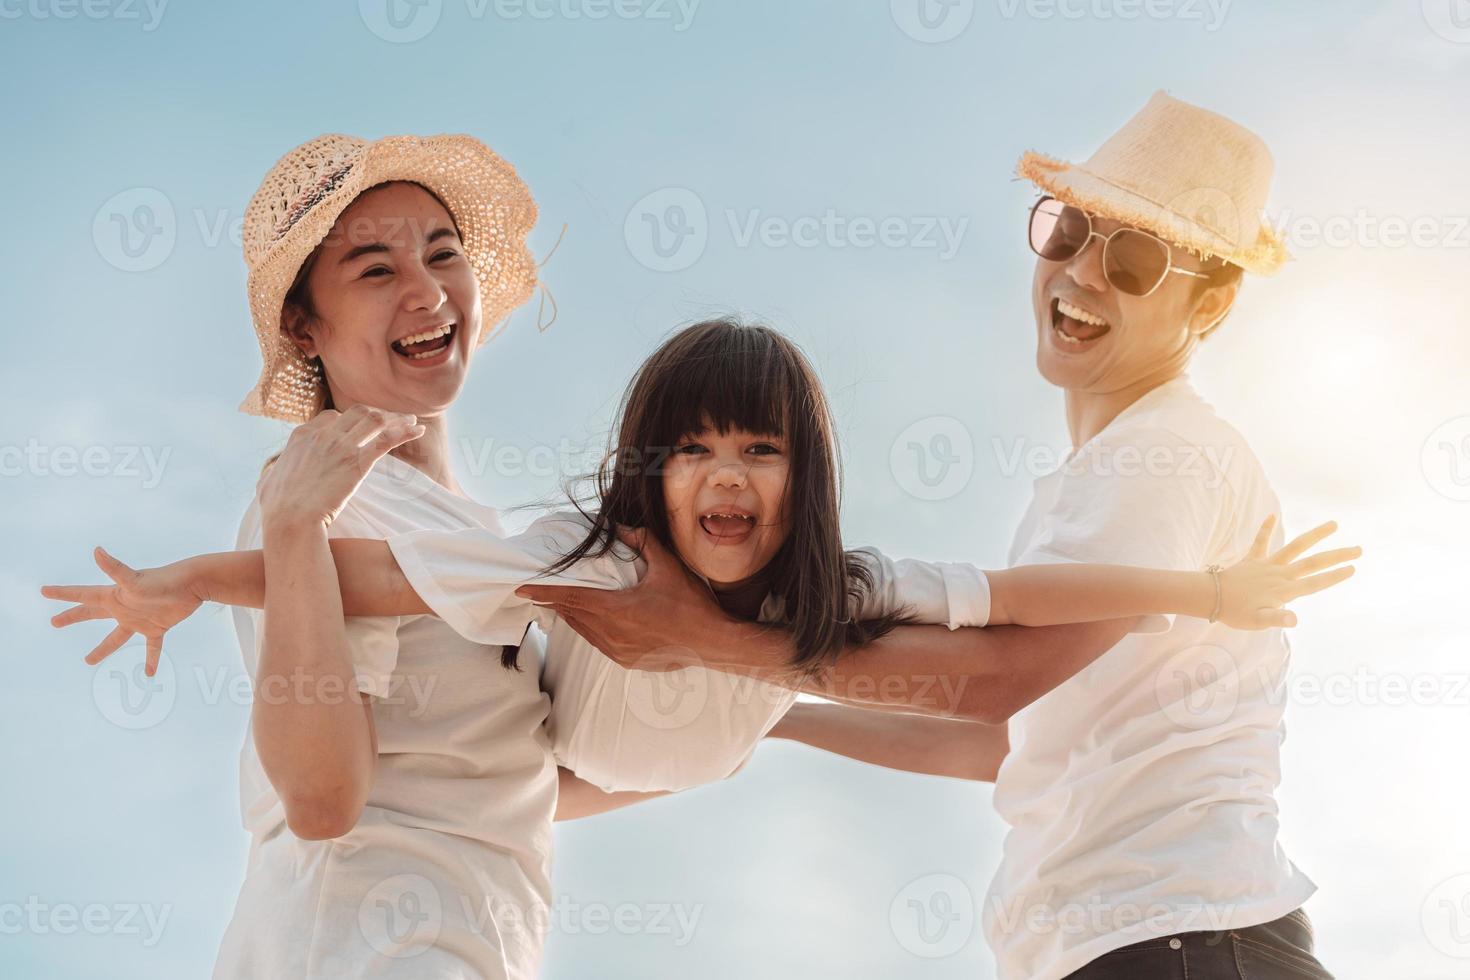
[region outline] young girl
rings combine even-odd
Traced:
[[[529,581],[619,589],[636,583],[646,566],[618,537],[623,529],[638,528],[710,587],[726,615],[788,629],[796,652],[792,672],[810,673],[832,665],[841,653],[909,622],[944,623],[951,629],[1011,623],[1033,626],[1176,613],[1253,629],[1290,623],[1284,601],[1331,585],[1340,575],[1307,578],[1302,566],[1267,557],[1268,520],[1250,556],[1224,571],[1184,573],[1111,566],[1037,566],[985,573],[968,565],[889,560],[873,550],[843,551],[838,529],[837,460],[828,405],[810,364],[792,343],[771,329],[718,319],[685,329],[666,342],[641,368],[624,398],[614,445],[598,474],[595,508],[551,514],[514,537],[486,528],[411,531],[378,540],[335,538],[330,543],[347,616],[437,615],[463,636],[480,644],[517,645],[533,620],[548,632],[542,683],[553,698],[548,730],[557,762],[607,791],[674,792],[731,775],[794,703],[793,685],[744,678],[689,662],[675,670],[629,670],[597,654],[567,619],[514,594]],[[265,589],[265,565],[260,552],[240,551],[198,557],[140,572],[103,558],[113,587],[48,587],[43,593],[83,604],[57,617],[59,623],[107,617],[156,639],[206,600],[259,608]],[[1277,552],[1282,555],[1324,535],[1318,528]],[[1332,565],[1356,555],[1349,550],[1330,555]],[[651,651],[664,667],[669,651]]]

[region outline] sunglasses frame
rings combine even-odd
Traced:
[[[1129,226],[1120,227],[1107,236],[1094,230],[1092,215],[1084,210],[1067,204],[1052,196],[1047,195],[1042,197],[1031,207],[1028,219],[1027,232],[1028,245],[1035,254],[1047,261],[1069,262],[1081,255],[1091,244],[1094,238],[1103,239],[1103,273],[1110,286],[1126,294],[1144,298],[1153,294],[1163,283],[1171,272],[1195,278],[1210,279],[1210,274],[1181,268],[1172,263],[1173,249],[1166,241],[1147,231]],[[1116,284],[1108,272],[1107,251],[1113,238],[1125,232],[1141,235],[1158,243],[1163,248],[1166,259],[1166,267],[1150,289],[1142,293],[1134,293]],[[1038,251],[1032,241],[1031,233],[1037,210],[1047,201],[1057,201],[1066,209],[1070,208],[1083,215],[1087,222],[1088,238],[1072,255],[1065,259],[1049,259]]]

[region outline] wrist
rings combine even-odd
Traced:
[[[182,578],[189,593],[202,602],[219,602],[220,587],[219,562],[221,557],[218,553],[187,558],[174,563],[172,567],[176,569]]]
[[[283,510],[262,514],[262,540],[266,547],[270,547],[273,543],[279,546],[305,539],[313,540],[317,537],[326,538],[326,525],[319,515],[309,513]]]

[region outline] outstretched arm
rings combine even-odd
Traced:
[[[366,538],[336,538],[328,541],[339,587],[344,616],[399,616],[431,613],[400,568],[386,541]],[[251,550],[210,554],[184,560],[193,564],[190,572],[203,599],[228,605],[261,608],[265,591],[265,565],[263,551]]]
[[[1218,585],[1210,572],[1183,572],[1115,565],[1069,563],[1021,566],[985,573],[991,595],[990,622],[1037,626],[1157,614],[1179,614],[1203,619],[1213,617],[1236,629],[1255,629],[1295,626],[1295,615],[1283,608],[1286,602],[1327,588],[1353,575],[1353,567],[1332,568],[1362,555],[1359,547],[1342,548],[1302,557],[1307,551],[1337,529],[1335,523],[1326,523],[1296,538],[1274,554],[1266,553],[1276,520],[1273,515],[1264,522],[1248,557],[1219,573]]]
[[[671,554],[636,532],[627,532],[626,543],[641,550],[648,570],[636,585],[616,591],[545,585],[523,585],[516,593],[549,606],[601,652],[628,668],[657,669],[687,666],[691,654],[707,667],[754,677],[839,701],[998,724],[1087,665],[1120,640],[1134,624],[1130,619],[1033,629],[1015,626],[950,630],[942,626],[903,626],[868,644],[844,651],[835,664],[807,677],[790,672],[795,652],[789,633],[779,627],[733,620],[716,605],[706,586],[694,580]]]
[[[670,794],[666,791],[645,792],[631,791],[608,792],[581,778],[565,767],[558,767],[559,792],[554,820],[559,821],[578,819],[611,811]]]
[[[795,741],[842,756],[897,770],[980,781],[994,782],[1000,766],[1009,749],[1007,727],[903,713],[875,711],[845,705],[797,702],[766,737]]]
[[[93,554],[97,565],[114,583],[106,586],[43,585],[41,595],[77,604],[52,617],[51,624],[59,628],[90,620],[111,619],[118,625],[84,659],[94,666],[115,652],[135,633],[145,637],[147,647],[145,673],[154,677],[167,631],[193,614],[204,600],[258,609],[266,608],[266,552],[257,549],[199,555],[156,568],[133,569],[98,547]],[[431,612],[400,570],[386,542],[370,539],[338,538],[327,542],[344,616],[400,616]],[[291,549],[296,543],[285,539],[281,548]]]

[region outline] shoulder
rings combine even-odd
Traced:
[[[1077,461],[1092,475],[1143,476],[1165,479],[1178,487],[1193,483],[1205,490],[1226,490],[1242,496],[1268,487],[1261,464],[1243,435],[1182,379],[1171,384],[1170,390],[1138,411],[1126,414],[1092,441]]]
[[[548,513],[533,522],[521,536],[529,540],[549,557],[559,558],[572,553],[585,543],[595,527],[595,515],[589,515],[573,508]],[[635,583],[641,575],[643,563],[631,549],[615,540],[610,550],[600,555],[601,542],[594,542],[589,553],[578,562],[574,576],[591,584],[604,584],[612,586],[626,586]]]

